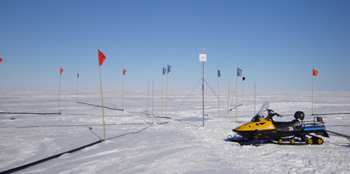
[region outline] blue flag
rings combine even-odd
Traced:
[[[218,77],[221,77],[221,73],[219,69],[218,72]]]
[[[237,75],[238,77],[242,76],[242,70],[239,68],[237,68]]]
[[[169,65],[167,65],[167,73],[170,73],[171,71],[171,66]]]
[[[77,73],[77,78],[79,78],[79,73]]]
[[[166,74],[166,70],[167,72],[166,68],[163,67],[163,72],[162,73],[163,75]]]

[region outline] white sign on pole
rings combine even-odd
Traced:
[[[199,54],[199,62],[206,62],[207,60],[207,55],[205,54]]]

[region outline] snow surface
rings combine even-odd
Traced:
[[[124,112],[104,108],[105,116],[107,141],[70,154],[65,154],[57,158],[17,172],[20,173],[154,173],[184,173],[188,174],[207,173],[349,173],[350,142],[343,137],[332,135],[325,139],[324,145],[289,145],[265,144],[258,146],[241,146],[237,143],[227,141],[227,135],[234,135],[232,129],[245,122],[249,121],[254,115],[254,100],[253,91],[244,91],[243,105],[238,108],[238,123],[235,122],[235,108],[227,114],[227,92],[220,93],[220,117],[218,117],[217,99],[211,91],[206,92],[205,105],[205,126],[202,128],[201,92],[197,90],[190,94],[188,90],[169,91],[167,112],[170,119],[160,118],[161,112],[161,91],[156,89],[154,99],[154,107],[152,107],[151,95],[148,102],[147,90],[126,90],[124,96]],[[76,148],[96,141],[103,138],[103,132],[101,108],[93,105],[101,105],[99,89],[83,89],[79,91],[79,101],[84,103],[76,103],[76,89],[62,89],[61,94],[61,115],[15,114],[0,114],[0,172]],[[54,89],[0,89],[0,112],[56,113],[57,109],[58,91]],[[270,108],[285,116],[278,120],[291,121],[295,112],[300,110],[305,112],[307,120],[312,120],[311,113],[311,91],[257,91],[256,108],[256,113],[264,101],[270,101]],[[314,113],[350,113],[350,92],[314,92]],[[322,116],[326,123],[327,129],[344,134],[350,135],[350,114],[337,114]],[[106,89],[104,93],[104,106],[112,108],[121,108],[121,91],[116,89]],[[242,103],[242,96],[239,92],[238,103]],[[165,101],[162,108],[165,116]],[[228,102],[235,104],[235,99]],[[152,111],[156,117],[153,120]]]

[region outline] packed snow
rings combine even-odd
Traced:
[[[220,117],[217,97],[210,91],[206,91],[205,102],[205,124],[202,128],[202,114],[201,91],[177,90],[169,90],[167,108],[165,90],[162,103],[161,90],[155,90],[153,101],[152,91],[142,90],[125,90],[124,97],[124,111],[116,110],[121,108],[121,90],[107,88],[104,92],[104,110],[106,129],[106,141],[86,148],[76,152],[63,154],[59,157],[19,171],[18,173],[155,173],[184,173],[188,174],[209,173],[349,173],[350,142],[346,138],[330,134],[330,138],[323,138],[325,142],[321,145],[292,145],[264,144],[257,146],[248,145],[242,146],[237,143],[228,141],[226,135],[234,135],[232,129],[251,120],[265,100],[271,102],[269,107],[285,117],[276,119],[283,121],[291,121],[296,111],[304,111],[306,115],[305,120],[313,120],[311,113],[311,91],[257,91],[256,100],[256,107],[254,107],[254,91],[244,91],[243,96],[240,90],[237,97],[238,104],[244,104],[237,108],[237,123],[235,109],[227,113],[227,108],[234,108],[236,99],[231,90],[229,99],[225,91],[220,92]],[[61,89],[60,105],[61,115],[57,115],[58,99],[58,89],[0,89],[0,172],[26,164],[82,146],[98,141],[104,138],[101,102],[99,89],[80,89],[78,99],[75,89]],[[350,92],[314,91],[314,113],[319,114],[336,113],[322,116],[328,130],[343,134],[350,135],[350,113]],[[44,115],[38,113],[49,113]],[[168,118],[164,118],[166,113]]]

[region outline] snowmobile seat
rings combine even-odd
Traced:
[[[299,121],[295,119],[296,120],[294,120],[290,122],[273,122],[274,126],[275,126],[276,130],[285,131],[296,131],[301,129],[301,125]]]

